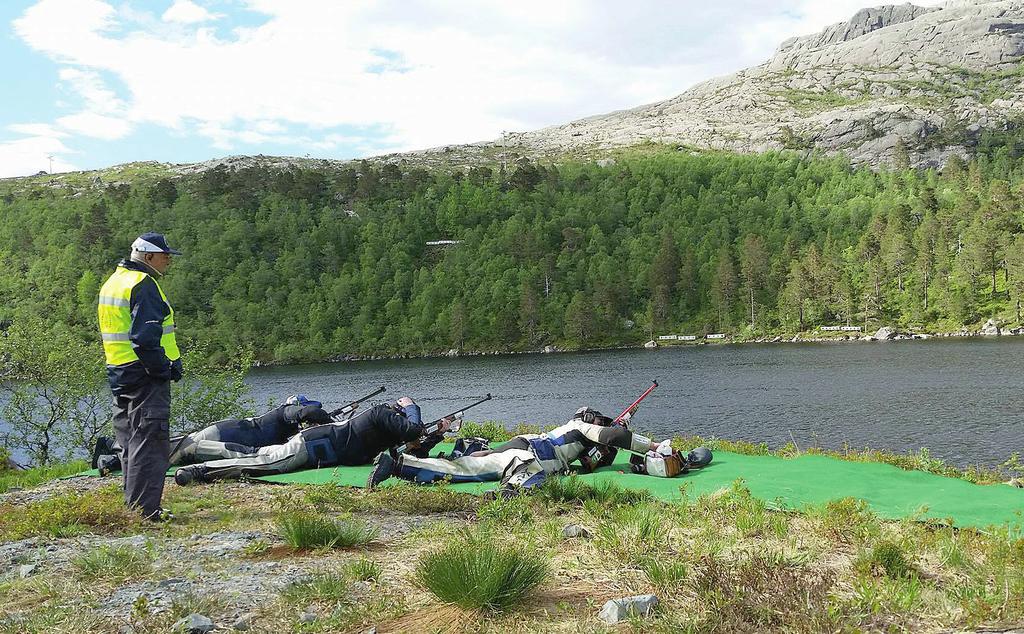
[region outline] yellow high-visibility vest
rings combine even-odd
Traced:
[[[100,289],[98,309],[99,322],[107,365],[121,365],[140,360],[129,339],[131,326],[130,299],[133,288],[147,277],[147,273],[118,266],[116,270]],[[160,344],[169,360],[173,361],[181,357],[175,337],[174,312],[157,282],[157,287],[161,297],[168,307],[169,314],[162,323],[163,332],[160,340]]]

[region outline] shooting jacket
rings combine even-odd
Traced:
[[[518,448],[531,450],[546,473],[554,473],[564,471],[585,452],[594,446],[601,445],[643,453],[650,448],[650,438],[633,433],[624,427],[616,426],[607,427],[589,423],[574,419],[548,432],[541,434],[524,434],[507,443],[503,448],[518,443]]]
[[[327,466],[331,463],[345,465],[365,465],[372,461],[378,454],[392,447],[417,440],[422,436],[424,429],[422,425],[412,421],[395,409],[387,405],[378,405],[354,417],[347,422],[321,426],[301,432],[308,446],[324,440],[329,443],[333,456],[315,456],[316,462],[322,466]]]

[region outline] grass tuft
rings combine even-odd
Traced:
[[[810,518],[818,520],[816,524],[819,531],[827,537],[839,542],[847,543],[859,540],[862,541],[879,532],[880,528],[879,518],[871,511],[865,501],[850,497],[831,501],[819,506],[810,506],[806,509],[806,513]]]
[[[304,607],[312,602],[340,602],[346,600],[351,583],[348,575],[335,573],[323,573],[288,585],[282,592],[282,596],[288,604]]]
[[[598,526],[595,537],[595,544],[610,555],[612,560],[637,565],[647,560],[652,551],[666,549],[670,530],[664,514],[657,508],[645,505],[636,507],[623,507],[615,509],[609,518]]]
[[[170,611],[170,617],[176,620],[194,613],[208,615],[212,618],[216,615],[223,613],[227,607],[227,602],[223,596],[215,593],[205,592],[201,594],[189,592],[172,600]]]
[[[82,577],[88,580],[104,579],[118,581],[138,577],[143,577],[151,572],[155,555],[151,546],[140,548],[129,546],[119,546],[103,545],[84,553],[72,561]]]
[[[348,571],[349,576],[353,579],[359,581],[374,582],[378,582],[381,578],[383,571],[382,566],[378,563],[365,557],[350,564]]]
[[[688,570],[686,563],[677,559],[666,559],[659,557],[651,557],[640,562],[639,567],[645,574],[650,583],[659,588],[670,591],[678,587],[687,578]]]
[[[383,511],[413,515],[476,510],[481,502],[479,497],[470,494],[457,492],[442,484],[426,487],[406,482],[399,482],[394,485],[371,490],[352,490],[332,483],[305,487],[304,492],[306,502],[319,511],[324,512],[329,510],[350,512]]]
[[[34,487],[42,483],[83,472],[89,468],[89,463],[79,460],[67,463],[37,467],[22,471],[16,470],[9,470],[0,468],[0,493],[5,493],[13,489],[25,489]],[[0,455],[0,466],[4,463]]]
[[[549,575],[549,566],[547,558],[538,553],[522,547],[493,543],[486,532],[470,534],[422,557],[416,567],[416,579],[443,602],[457,605],[466,610],[490,609],[499,610],[518,602]]]
[[[610,480],[602,480],[593,485],[574,474],[567,477],[551,477],[545,480],[539,489],[538,495],[543,501],[582,504],[589,502],[604,506],[638,505],[653,500],[649,491],[626,489],[615,482]]]
[[[378,530],[361,522],[350,520],[336,520],[300,511],[286,511],[277,519],[280,532],[287,544],[297,549],[330,548],[347,548],[365,545],[378,537]]]
[[[508,441],[515,436],[525,434],[538,434],[543,431],[540,426],[521,423],[511,430],[505,427],[503,423],[495,421],[470,422],[464,422],[459,435],[464,438],[477,437],[486,439],[492,444]]]
[[[698,602],[706,608],[703,621],[694,631],[776,631],[817,632],[842,630],[841,616],[835,613],[830,604],[830,595],[835,585],[835,574],[829,571],[811,571],[786,561],[780,557],[757,555],[746,561],[732,562],[706,556],[695,567],[691,582]]]
[[[534,519],[527,495],[516,495],[508,498],[499,497],[489,502],[480,508],[478,512],[478,518],[482,521],[493,525],[510,526],[529,524]]]
[[[771,535],[780,538],[784,537],[788,529],[788,521],[784,513],[770,510],[765,502],[753,496],[742,479],[736,479],[729,489],[723,492],[704,495],[699,498],[694,508],[700,514],[717,524],[730,523],[734,524],[739,535],[744,538]]]
[[[894,578],[906,578],[912,576],[916,571],[908,559],[902,547],[892,541],[882,541],[873,547],[869,560],[873,568],[882,570],[888,576]]]

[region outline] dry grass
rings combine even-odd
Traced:
[[[9,505],[14,514],[0,516],[6,542],[14,535],[112,534],[145,532],[165,544],[216,531],[262,531],[265,536],[250,549],[205,565],[207,570],[228,570],[233,563],[288,565],[323,583],[258,597],[250,632],[346,632],[377,626],[378,631],[555,632],[603,631],[596,616],[604,600],[653,591],[663,602],[656,616],[624,626],[635,631],[698,632],[883,630],[901,632],[1024,624],[1024,542],[1019,535],[880,520],[855,500],[839,500],[797,515],[768,508],[740,484],[720,493],[673,505],[640,501],[628,505],[535,496],[487,504],[448,490],[413,487],[367,493],[327,487],[300,489],[225,482],[211,487],[168,488],[167,499],[180,520],[162,528],[139,524],[118,512],[120,493],[115,486],[27,505]],[[497,611],[476,612],[443,605],[418,585],[415,568],[422,555],[440,549],[467,526],[487,529],[496,543],[516,541],[536,545],[550,566],[551,575],[522,602]],[[100,573],[91,579],[84,569],[109,570],[139,556],[138,552],[85,550],[90,561],[52,563],[34,577],[0,582],[0,633],[117,631],[120,625],[100,616],[95,606],[118,589],[139,580]],[[381,549],[297,554],[275,537],[274,517],[292,508],[316,513],[335,520],[339,511],[381,529]],[[137,633],[167,631],[176,612],[200,606],[224,629],[238,609],[211,590],[212,601],[183,601],[170,613],[136,615]],[[171,562],[157,551],[148,580],[190,575],[196,561]],[[574,522],[594,531],[591,539],[561,539],[561,528]],[[312,604],[317,618],[301,624],[298,616]]]

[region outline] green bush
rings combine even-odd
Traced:
[[[125,507],[122,492],[118,484],[111,484],[86,493],[70,493],[22,506],[12,505],[0,505],[0,540],[16,540],[39,535],[63,537],[79,534],[89,529],[105,532],[115,532],[140,528],[143,522],[139,514]]]
[[[374,540],[378,534],[378,530],[355,520],[336,520],[300,511],[290,511],[282,514],[277,521],[282,536],[289,545],[297,549],[328,548],[347,548],[364,545]]]
[[[64,324],[34,316],[18,320],[0,336],[0,418],[6,423],[2,439],[5,446],[23,451],[32,465],[43,466],[72,459],[78,454],[89,451],[98,435],[110,432],[110,395],[103,379],[103,352],[96,340],[86,343]]]
[[[239,417],[253,413],[252,404],[248,397],[248,387],[243,380],[255,361],[253,354],[249,349],[240,349],[229,357],[221,357],[211,354],[210,345],[207,341],[186,341],[181,344],[184,351],[182,359],[184,374],[182,380],[172,384],[171,416],[170,421],[172,429],[181,432],[190,432],[206,422]]]
[[[468,610],[485,609],[498,610],[516,603],[546,578],[549,573],[548,560],[544,555],[523,547],[494,543],[485,532],[476,535],[470,534],[422,557],[415,570],[418,582],[444,602],[454,604]]]

